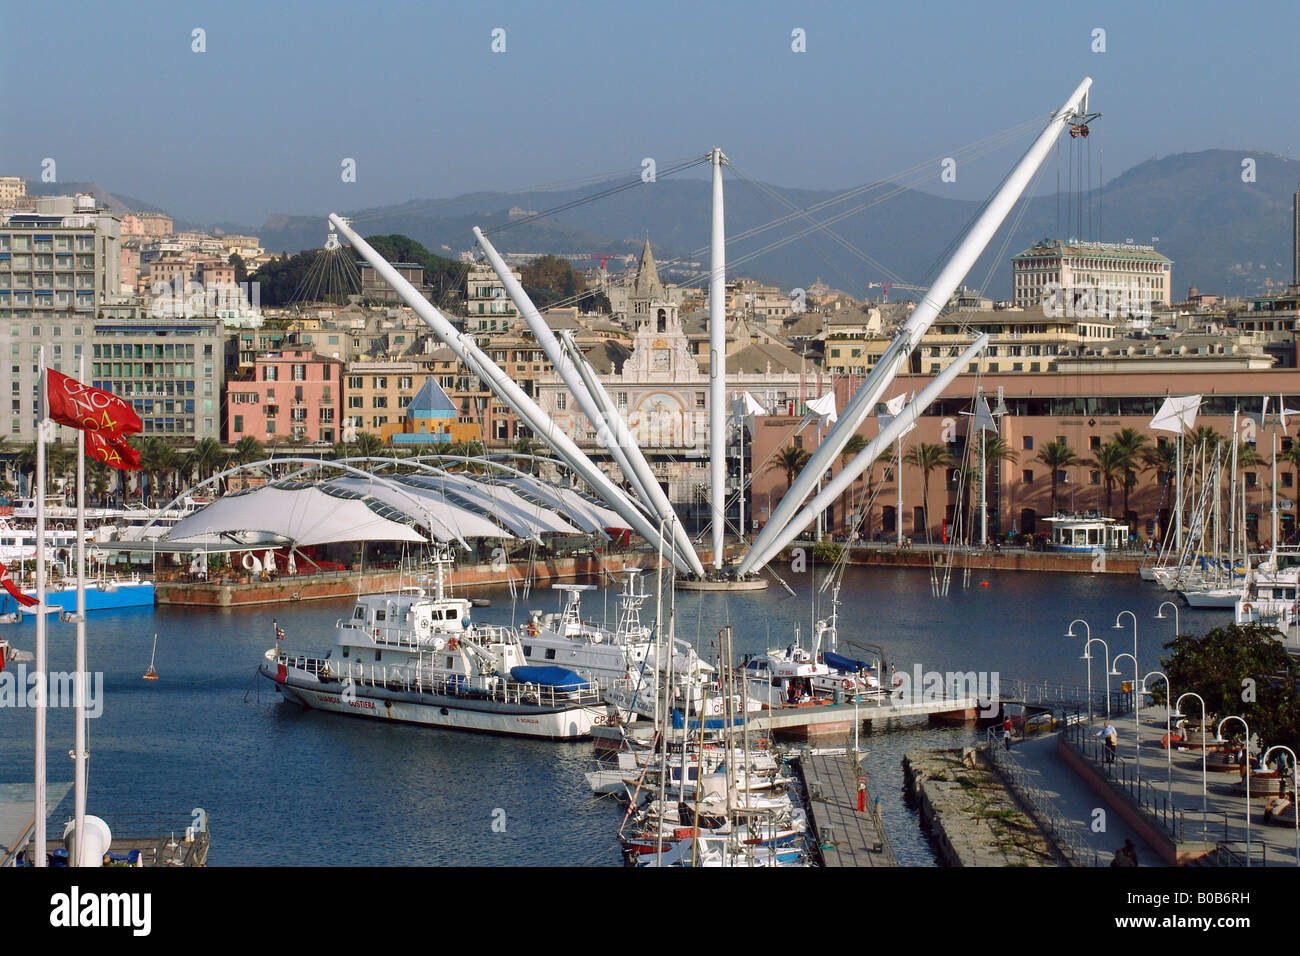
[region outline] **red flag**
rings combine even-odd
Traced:
[[[87,454],[111,467],[123,470],[141,470],[139,451],[133,448],[119,435],[109,432],[86,430],[85,435]]]
[[[30,607],[38,603],[37,599],[22,592],[13,580],[8,570],[4,565],[0,563],[0,585],[23,606]]]
[[[142,431],[142,422],[132,407],[123,399],[109,392],[94,388],[53,370],[47,370],[47,398],[50,418],[58,423],[90,432],[101,432],[122,436]]]

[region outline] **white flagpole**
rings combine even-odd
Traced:
[[[37,590],[36,621],[36,691],[34,773],[34,805],[35,867],[47,866],[46,819],[46,723],[47,709],[46,692],[48,671],[45,560],[46,421],[47,411],[47,380],[43,346],[39,354],[39,378],[38,417],[36,435],[36,466],[35,485],[37,534],[36,541],[36,586]]]
[[[85,431],[78,428],[76,545],[77,563],[76,624],[76,669],[74,691],[75,702],[74,767],[74,811],[76,851],[77,858],[71,865],[85,866],[84,849],[84,829],[87,793],[86,738],[86,695],[87,673],[85,621],[86,611],[85,582]],[[79,381],[85,381],[85,357],[83,353],[79,366]]]

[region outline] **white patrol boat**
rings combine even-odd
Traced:
[[[879,659],[870,662],[851,658],[836,653],[837,637],[838,584],[835,589],[830,618],[818,622],[817,637],[811,650],[802,647],[797,625],[794,643],[783,649],[771,650],[746,661],[743,671],[750,700],[766,708],[777,708],[815,702],[852,702],[855,698],[880,696],[882,692],[878,676],[880,665]]]
[[[406,588],[398,593],[359,596],[351,617],[336,623],[335,648],[324,657],[289,656],[280,645],[267,651],[259,671],[274,683],[286,699],[314,709],[442,727],[557,740],[590,738],[593,726],[606,723],[608,707],[603,703],[598,684],[560,666],[529,666],[515,631],[510,628],[470,624],[470,601],[445,595],[443,558],[438,560],[434,595],[428,596],[422,588]]]
[[[530,664],[563,666],[599,683],[607,701],[626,714],[654,718],[655,670],[673,674],[673,707],[683,708],[692,715],[720,716],[723,702],[716,688],[716,669],[699,657],[690,643],[675,639],[671,653],[666,649],[658,655],[652,627],[641,622],[640,610],[649,595],[639,589],[640,568],[623,568],[626,575],[619,597],[619,618],[614,631],[582,619],[581,594],[595,589],[595,585],[553,584],[552,589],[566,593],[564,608],[557,613],[532,612],[520,638],[524,653]]]

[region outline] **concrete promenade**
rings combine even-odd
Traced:
[[[1111,783],[1107,783],[1102,740],[1095,736],[1105,722],[1104,712],[1074,728],[1013,743],[1012,755],[1036,786],[1050,795],[1066,817],[1080,829],[1105,864],[1128,837],[1137,845],[1141,865],[1172,863],[1171,853],[1187,863],[1225,841],[1234,857],[1226,862],[1245,865],[1249,838],[1251,865],[1297,866],[1297,835],[1294,812],[1287,816],[1290,827],[1261,821],[1267,799],[1278,791],[1278,779],[1253,777],[1249,806],[1238,770],[1216,771],[1209,752],[1203,786],[1201,751],[1164,748],[1161,742],[1166,732],[1166,709],[1155,706],[1142,707],[1140,733],[1133,714],[1111,717],[1120,738]],[[1134,824],[1115,808],[1121,803],[1136,809],[1138,793],[1146,811]],[[1097,809],[1105,809],[1105,832],[1092,831]],[[1068,741],[1058,741],[1061,735],[1084,743],[1085,755],[1078,757]],[[1231,721],[1224,727],[1225,737],[1241,730],[1240,722]]]

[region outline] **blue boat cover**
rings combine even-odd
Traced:
[[[567,690],[575,690],[587,687],[589,682],[578,674],[568,669],[553,665],[551,666],[519,666],[512,668],[510,673],[513,680],[523,683],[530,683]]]
[[[672,709],[671,716],[673,729],[682,729],[686,722],[680,709]],[[725,718],[707,718],[704,723],[705,729],[721,729],[727,726]],[[698,719],[692,719],[689,724],[689,729],[697,730],[701,727]],[[744,722],[743,716],[737,715],[732,722],[732,726],[741,726]]]
[[[827,651],[822,654],[824,663],[837,671],[853,673],[871,670],[870,665],[864,661],[849,658]]]

